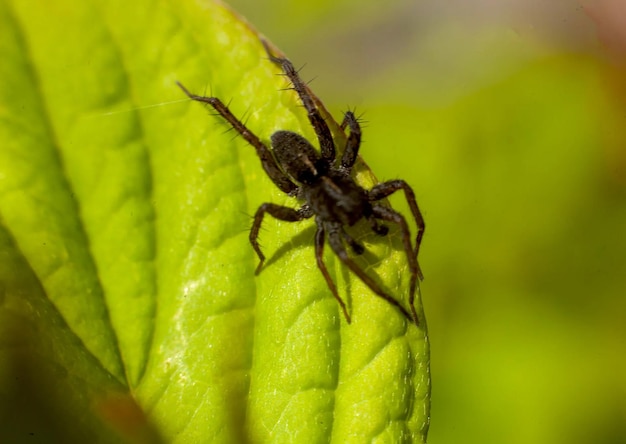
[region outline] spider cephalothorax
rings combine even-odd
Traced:
[[[345,113],[341,128],[350,130],[341,160],[337,162],[335,144],[329,128],[305,85],[289,60],[274,56],[264,40],[264,46],[271,61],[279,65],[292,84],[307,112],[309,120],[317,136],[321,153],[317,151],[308,140],[294,132],[280,130],[271,135],[271,150],[237,118],[229,110],[218,98],[200,96],[190,93],[182,84],[178,84],[190,99],[211,105],[245,140],[255,148],[265,172],[278,188],[305,203],[298,209],[267,203],[262,204],[256,212],[250,234],[250,241],[260,260],[256,273],[261,270],[265,257],[258,244],[258,235],[265,213],[283,221],[294,222],[315,216],[317,228],[315,239],[315,252],[317,263],[331,291],[341,307],[348,323],[352,320],[323,261],[323,250],[326,236],[331,248],[344,264],[354,273],[376,294],[398,308],[408,319],[418,323],[414,302],[417,280],[422,276],[417,260],[419,248],[425,225],[412,190],[404,180],[394,180],[377,184],[370,190],[366,190],[357,184],[351,176],[351,170],[357,158],[361,137],[360,125],[351,110]],[[396,223],[401,229],[403,243],[411,274],[409,301],[411,314],[396,300],[387,293],[350,258],[345,247],[347,243],[356,255],[363,253],[365,248],[347,233],[343,227],[353,225],[361,219],[366,219],[375,233],[385,236],[389,229],[378,221]],[[405,218],[398,212],[377,202],[399,190],[403,190],[417,226],[415,246],[411,245],[410,232]]]

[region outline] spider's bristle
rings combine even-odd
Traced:
[[[299,76],[301,71],[306,67],[306,63],[304,63],[300,68],[296,69],[295,70],[295,71],[299,78]]]

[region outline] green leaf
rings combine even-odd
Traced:
[[[197,103],[189,102],[175,84],[178,79],[192,91],[220,96],[265,142],[276,129],[291,129],[316,140],[294,91],[281,91],[287,86],[277,67],[268,61],[256,32],[220,2],[83,1],[30,2],[0,1],[0,224],[0,431],[11,426],[13,441],[27,440],[30,433],[43,434],[62,442],[87,441],[178,442],[324,442],[424,442],[428,426],[429,404],[428,343],[419,299],[420,327],[415,326],[348,272],[327,250],[325,259],[353,316],[348,326],[317,267],[313,251],[314,222],[282,223],[268,218],[260,235],[268,260],[259,276],[253,274],[258,260],[248,242],[249,216],[265,201],[297,207],[298,203],[280,192],[265,175],[253,149]],[[359,224],[354,233],[368,248],[359,262],[406,305],[409,273],[397,230],[381,240]],[[356,177],[367,187],[375,179],[361,162]],[[333,132],[340,147],[345,137],[334,121]],[[28,410],[45,398],[47,408]]]

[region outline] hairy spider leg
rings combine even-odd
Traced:
[[[417,258],[422,239],[425,229],[425,223],[419,208],[413,191],[409,185],[403,180],[392,180],[375,185],[368,193],[370,201],[377,201],[387,197],[393,193],[401,189],[403,190],[417,226],[417,231],[415,244],[414,257]],[[423,280],[423,276],[418,264],[418,275],[421,281]]]
[[[249,238],[253,248],[259,257],[260,261],[256,269],[255,274],[259,274],[265,259],[265,256],[262,252],[258,240],[259,232],[265,213],[268,213],[276,219],[289,222],[295,222],[312,217],[313,213],[307,205],[302,206],[300,209],[296,210],[295,209],[271,203],[263,203],[257,210],[254,217],[253,225],[250,231]]]
[[[342,131],[347,127],[351,130],[347,140],[345,149],[342,158],[340,167],[347,171],[350,171],[354,164],[357,158],[361,141],[361,129],[357,119],[351,111],[348,111],[344,114],[344,118],[341,125]]]
[[[323,260],[323,255],[325,240],[325,233],[322,222],[316,219],[317,229],[315,237],[315,254],[318,267],[322,273],[333,295],[341,307],[347,322],[349,325],[351,322],[351,318],[347,310],[346,305],[339,295],[336,287],[331,277],[330,276]]]
[[[419,320],[414,305],[414,300],[417,283],[417,277],[421,274],[417,260],[413,253],[410,237],[410,232],[404,216],[394,210],[375,203],[372,207],[373,216],[382,219],[386,221],[395,223],[400,226],[402,233],[402,238],[406,255],[411,273],[409,299],[409,303],[415,324],[419,326]]]
[[[381,289],[372,278],[371,278],[351,259],[349,257],[342,241],[343,234],[342,233],[343,229],[340,224],[332,223],[325,223],[328,233],[328,240],[331,247],[335,253],[346,266],[364,283],[377,295],[396,307],[409,321],[413,321],[412,316],[393,298]]]
[[[307,89],[305,84],[300,78],[297,71],[288,59],[277,57],[271,53],[270,49],[266,41],[262,40],[263,45],[268,55],[270,61],[281,66],[282,70],[289,79],[292,84],[308,114],[308,118],[316,133],[320,146],[322,157],[330,163],[334,162],[336,154],[334,142],[329,128],[315,104],[313,99]]]
[[[191,93],[178,81],[177,84],[189,98],[195,101],[211,105],[250,145],[254,147],[261,161],[262,166],[269,177],[280,190],[287,194],[294,195],[298,188],[278,166],[272,154],[265,144],[238,119],[234,116],[225,104],[219,99],[215,97],[211,97],[199,96]]]

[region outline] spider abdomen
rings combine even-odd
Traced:
[[[328,163],[322,159],[315,149],[305,138],[298,134],[290,131],[280,130],[272,134],[271,141],[274,155],[278,163],[284,171],[296,181],[305,184],[312,184],[320,176],[326,174],[328,167]]]

